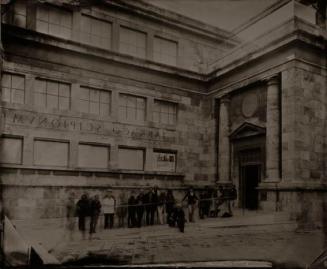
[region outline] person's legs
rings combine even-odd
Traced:
[[[104,214],[104,229],[107,229],[108,228],[109,214]]]
[[[109,228],[112,229],[114,225],[114,214],[109,214]]]

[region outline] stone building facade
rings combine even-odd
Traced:
[[[326,137],[325,133],[326,109],[326,29],[315,23],[315,9],[295,1],[281,1],[273,5],[235,35],[225,31],[139,1],[100,1],[95,4],[90,1],[24,1],[18,0],[3,6],[2,42],[3,46],[1,105],[1,175],[5,212],[12,219],[58,218],[64,215],[64,204],[71,191],[78,196],[85,192],[103,194],[110,189],[116,194],[155,185],[162,189],[173,189],[181,194],[189,184],[200,189],[207,185],[235,183],[239,193],[237,207],[270,211],[287,211],[302,223],[320,219],[326,185]]]

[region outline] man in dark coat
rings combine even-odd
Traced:
[[[154,223],[154,218],[156,210],[157,210],[158,196],[154,189],[152,188],[151,187],[149,191],[146,195],[145,203],[146,215],[146,224],[149,225],[153,225]]]
[[[131,228],[136,227],[136,207],[137,201],[135,197],[133,192],[132,191],[130,198],[128,200],[128,227]]]
[[[95,233],[96,233],[96,228],[98,220],[101,210],[101,204],[99,200],[99,196],[97,195],[96,194],[92,200],[91,199],[90,206],[91,219],[90,226],[90,234]]]
[[[140,193],[137,197],[136,200],[137,205],[136,207],[137,223],[137,227],[141,227],[142,225],[143,218],[144,212],[145,197],[144,192],[142,189]]]
[[[193,219],[196,204],[198,200],[198,198],[195,193],[192,187],[188,189],[188,191],[184,197],[182,201],[187,200],[188,210],[189,218],[189,222],[194,222],[194,217]]]
[[[172,216],[175,203],[175,198],[174,198],[172,190],[168,190],[166,197],[166,207],[167,219],[167,223],[170,225],[168,226],[173,226]]]
[[[90,201],[87,195],[88,194],[83,194],[76,204],[76,210],[78,218],[78,226],[80,231],[84,232],[85,230],[85,221],[86,217],[90,215]]]

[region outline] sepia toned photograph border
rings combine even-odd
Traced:
[[[327,0],[0,0],[0,243],[0,268],[26,269],[135,268],[233,268],[323,269],[327,267]]]

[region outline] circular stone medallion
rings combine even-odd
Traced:
[[[254,93],[249,93],[243,98],[242,107],[242,112],[244,116],[248,118],[248,117],[252,117],[256,111],[258,107],[258,98],[256,94]]]

